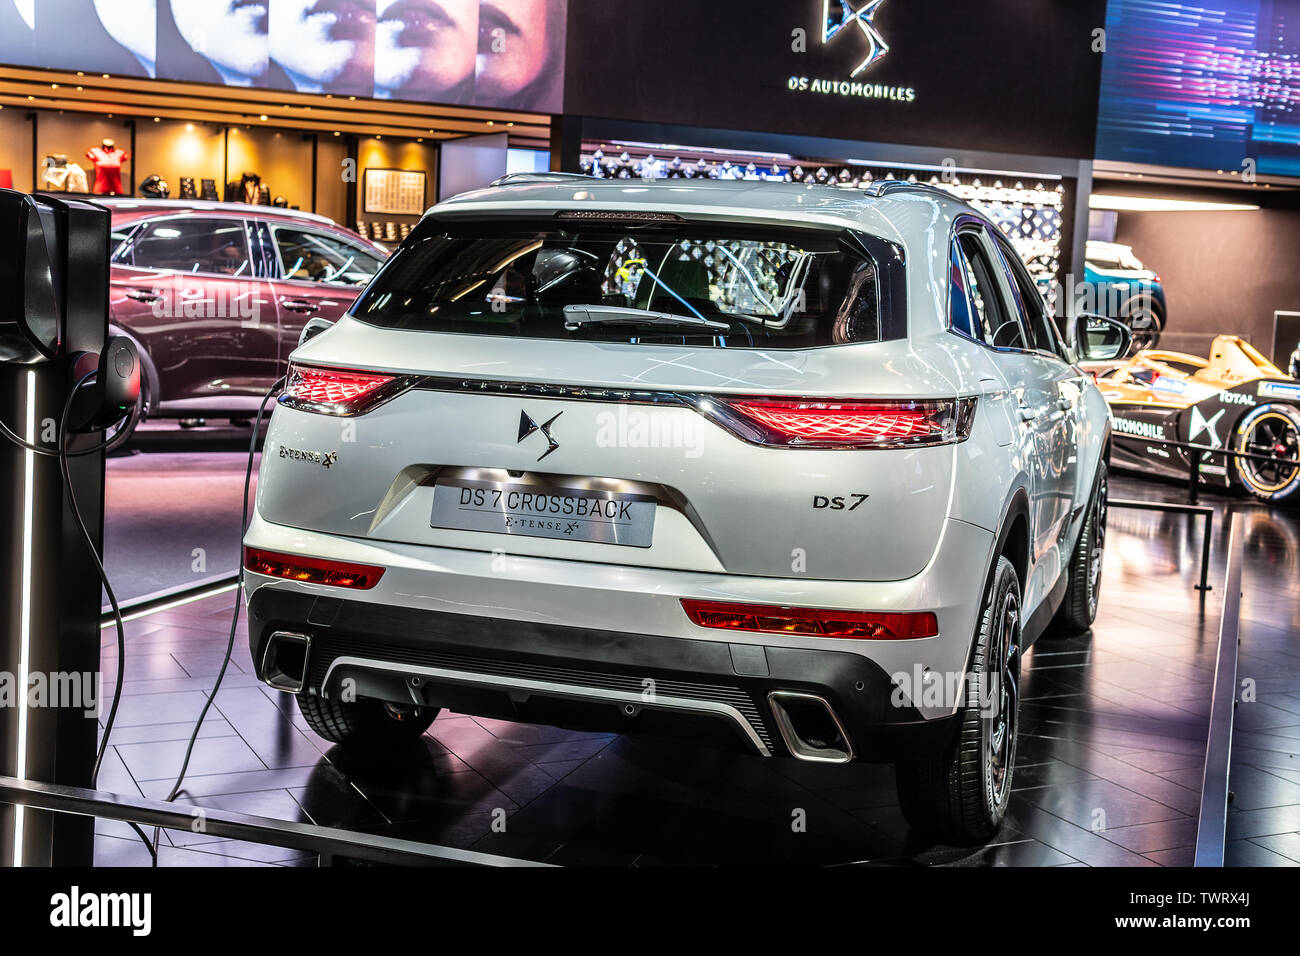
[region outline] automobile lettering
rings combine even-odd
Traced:
[[[337,462],[339,453],[335,451],[331,452],[322,452],[308,451],[291,448],[281,445],[279,449],[279,457],[319,465],[328,469]]]
[[[856,511],[870,496],[863,493],[854,493],[847,496],[832,496],[815,495],[813,501],[813,510]],[[847,503],[852,499],[852,504]]]
[[[1124,434],[1142,438],[1155,439],[1163,439],[1165,435],[1162,426],[1146,422],[1140,422],[1127,419],[1115,418],[1112,423],[1115,430]]]

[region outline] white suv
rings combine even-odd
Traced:
[[[723,182],[626,183],[542,173],[514,178],[434,207],[341,321],[298,348],[266,441],[255,513],[244,542],[251,650],[262,680],[296,695],[308,724],[329,741],[374,749],[414,741],[444,706],[461,713],[631,733],[678,733],[733,742],[759,755],[835,763],[861,759],[898,763],[900,803],[913,825],[954,839],[981,840],[998,828],[1008,802],[1015,751],[1020,656],[1048,624],[1084,631],[1095,618],[1106,510],[1108,407],[1057,332],[1031,279],[996,226],[941,191],[893,182],[859,193],[824,187]],[[1095,319],[1082,338],[1093,359],[1123,352],[1125,330]]]

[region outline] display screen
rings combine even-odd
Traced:
[[[1219,0],[1212,4],[1185,4],[1144,0],[1110,0],[1096,151],[1098,159],[1241,172],[1253,167],[1260,174],[1300,176],[1300,120],[1295,111],[1300,104],[1300,0]]]
[[[936,165],[959,149],[1084,158],[1092,158],[1102,57],[1093,51],[1093,34],[1105,20],[1105,0],[784,0],[780,3],[687,3],[682,0],[569,0],[567,113],[584,117],[845,140],[840,156],[871,156],[867,144],[884,143],[935,147],[925,161]],[[656,135],[674,142],[704,142],[696,135],[676,131]],[[601,137],[645,139],[645,135],[601,133]],[[787,141],[782,152],[806,148]]]
[[[559,112],[562,104],[567,0],[0,0],[0,63],[291,91]]]

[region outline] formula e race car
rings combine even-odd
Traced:
[[[1199,456],[1198,469],[1202,484],[1223,488],[1240,487],[1260,500],[1277,503],[1293,498],[1300,489],[1300,382],[1289,377],[1244,340],[1230,335],[1215,337],[1208,360],[1181,353],[1150,350],[1097,374],[1098,385],[1109,404],[1113,419],[1113,465],[1165,476],[1186,478],[1190,474],[1193,456]],[[1182,448],[1164,441],[1269,456],[1279,461],[1237,458],[1220,453]]]

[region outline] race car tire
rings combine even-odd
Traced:
[[[1294,466],[1234,458],[1232,470],[1241,486],[1250,494],[1259,500],[1270,503],[1279,503],[1292,499],[1300,489],[1300,409],[1287,405],[1272,403],[1255,408],[1243,417],[1235,430],[1233,445],[1235,451],[1272,456],[1296,461]]]

